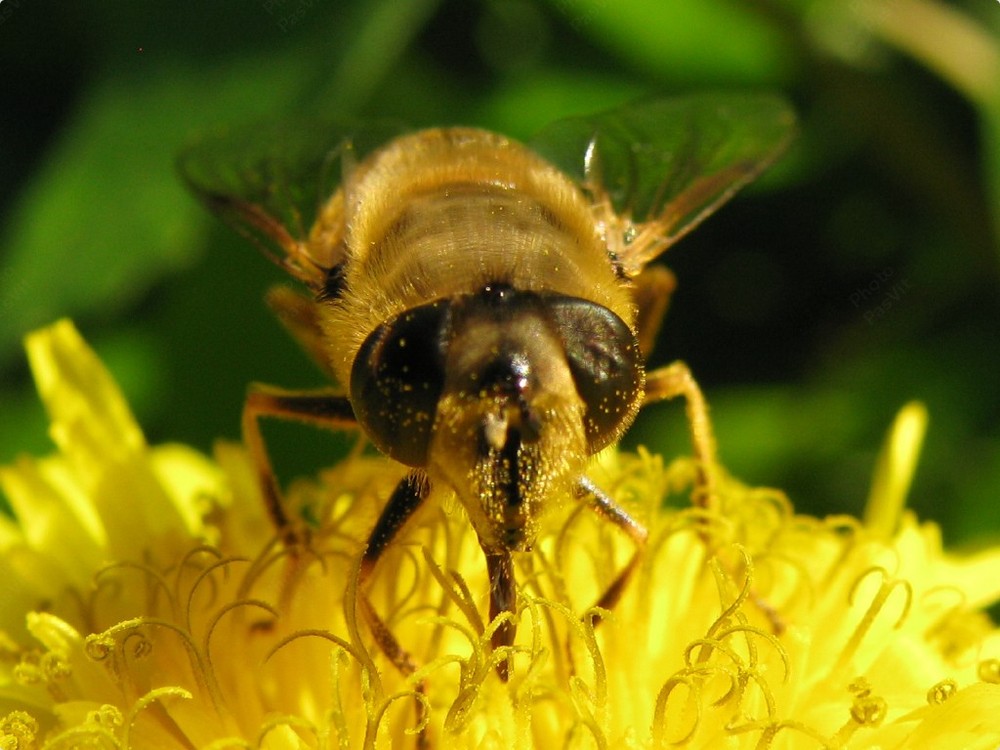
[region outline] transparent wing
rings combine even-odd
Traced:
[[[187,186],[220,218],[253,241],[268,257],[306,283],[314,284],[318,278],[316,267],[324,264],[308,255],[305,243],[321,208],[334,193],[358,161],[406,129],[394,123],[342,123],[323,121],[298,121],[294,123],[269,123],[219,131],[201,138],[189,145],[178,157],[178,169]]]
[[[672,98],[653,98],[595,115],[562,119],[544,128],[528,143],[533,149],[576,180],[591,193],[595,203],[608,202],[614,213],[625,220],[632,235],[643,239],[639,242],[625,241],[621,260],[630,276],[706,218],[742,187],[754,179],[784,151],[796,131],[794,110],[780,97],[764,94],[711,93]]]

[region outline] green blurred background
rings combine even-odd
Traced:
[[[943,3],[932,0],[549,0],[353,0],[253,0],[159,4],[2,0],[0,15],[0,461],[50,448],[20,346],[23,333],[61,316],[72,316],[121,382],[151,442],[182,440],[207,450],[216,436],[237,437],[243,392],[252,379],[293,387],[321,385],[323,379],[265,309],[261,295],[283,276],[248,245],[205,213],[181,188],[172,159],[193,133],[219,125],[310,115],[396,117],[416,125],[472,123],[524,138],[552,119],[613,106],[645,93],[768,88],[786,93],[801,112],[801,137],[779,166],[670,251],[666,259],[680,280],[653,362],[685,358],[709,394],[724,461],[740,478],[786,489],[798,507],[818,513],[861,512],[880,439],[900,405],[916,397],[928,405],[931,422],[910,505],[943,523],[947,542],[974,545],[995,539],[1000,526],[1000,294],[1000,5],[994,0]],[[320,467],[343,440],[288,426],[270,429],[285,475]],[[682,409],[672,404],[651,408],[627,439],[670,454],[687,450]]]

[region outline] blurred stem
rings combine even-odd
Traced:
[[[356,112],[396,62],[409,48],[410,40],[423,28],[424,24],[440,4],[440,0],[409,0],[402,2],[395,0],[373,0],[360,4],[352,26],[354,31],[351,43],[344,52],[326,87],[325,101],[337,102],[339,112]]]
[[[884,41],[891,44],[920,61],[973,102],[983,106],[996,99],[1000,90],[1000,45],[978,24],[954,8],[929,0],[859,0],[849,5],[853,14]]]
[[[857,0],[849,5],[856,18],[886,43],[893,45],[924,64],[978,107],[982,118],[986,171],[995,238],[1000,238],[1000,43],[981,26],[954,8],[932,0]]]

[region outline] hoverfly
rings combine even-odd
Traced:
[[[357,600],[379,646],[401,671],[410,674],[416,666],[366,598],[366,584],[383,552],[433,491],[455,493],[466,512],[485,555],[490,584],[490,618],[517,611],[512,553],[531,550],[544,514],[563,497],[574,497],[631,536],[637,549],[595,604],[611,608],[639,562],[647,532],[585,475],[589,458],[621,437],[643,404],[683,395],[700,474],[695,502],[710,502],[713,438],[702,393],[683,362],[646,372],[643,365],[674,282],[667,269],[648,264],[770,165],[785,148],[795,129],[793,112],[783,100],[769,95],[715,94],[651,99],[599,114],[556,121],[525,144],[482,130],[461,127],[432,129],[399,136],[383,127],[317,126],[306,143],[284,133],[247,132],[195,145],[179,160],[183,177],[208,206],[252,239],[308,291],[308,298],[285,290],[271,294],[272,304],[290,331],[339,386],[339,392],[291,392],[258,386],[251,388],[243,415],[244,435],[258,472],[270,515],[288,544],[296,542],[257,422],[267,415],[335,429],[358,427],[382,453],[410,468],[391,494],[362,552]],[[493,648],[512,645],[516,627],[510,617],[493,632]],[[509,661],[500,660],[496,671],[506,681]]]

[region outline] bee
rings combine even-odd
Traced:
[[[586,476],[589,459],[622,436],[643,404],[683,396],[699,473],[694,502],[711,503],[714,442],[703,394],[682,361],[647,372],[644,363],[675,282],[665,267],[648,264],[776,160],[795,130],[795,117],[786,102],[772,95],[709,94],[645,100],[599,114],[556,121],[525,144],[485,130],[454,126],[398,135],[383,126],[320,125],[299,141],[285,131],[236,133],[194,145],[179,159],[182,177],[210,208],[252,239],[309,292],[307,297],[282,289],[269,299],[288,328],[339,387],[338,391],[296,392],[252,386],[244,408],[243,429],[271,517],[288,544],[296,543],[259,427],[262,416],[296,420],[331,429],[358,428],[383,454],[407,467],[370,534],[360,562],[358,603],[379,647],[405,675],[416,670],[414,662],[364,594],[380,557],[420,506],[437,492],[457,495],[483,549],[490,583],[490,619],[509,612],[491,636],[494,650],[514,644],[516,589],[512,554],[531,550],[545,514],[566,497],[584,503],[635,541],[635,553],[595,603],[598,608],[612,608],[640,561],[647,531]],[[508,680],[509,659],[498,659],[497,673]]]

